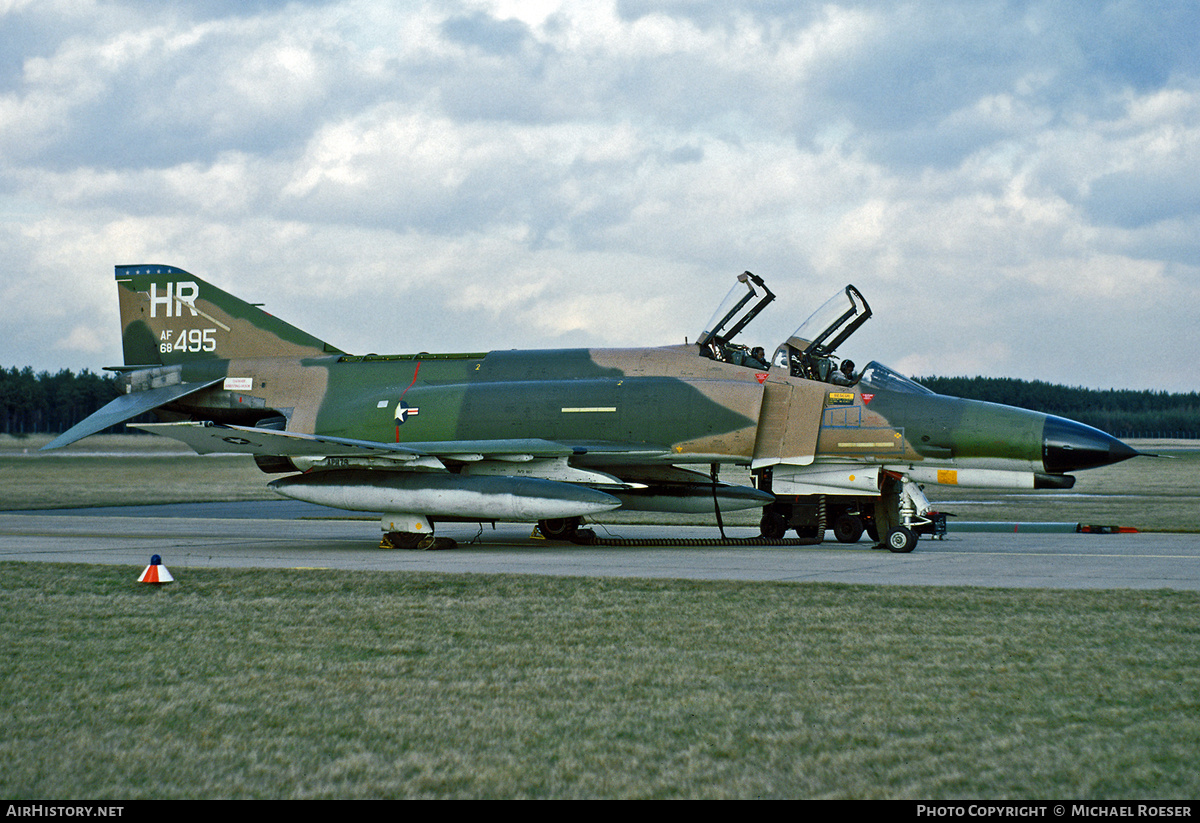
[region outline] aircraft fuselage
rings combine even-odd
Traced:
[[[182,365],[181,380],[190,383],[224,376],[235,389],[216,387],[174,405],[180,413],[251,425],[278,414],[286,418],[289,431],[363,440],[401,443],[446,440],[495,440],[538,437],[575,447],[578,463],[609,462],[612,443],[636,448],[641,456],[624,454],[619,461],[670,463],[760,463],[845,460],[880,465],[905,464],[1059,474],[1106,463],[1127,455],[1116,440],[1079,424],[1029,410],[933,394],[915,394],[865,386],[843,387],[792,377],[778,369],[756,370],[698,357],[694,345],[644,349],[498,351],[486,353],[207,360]],[[798,444],[799,454],[771,454],[770,432],[782,428],[785,434],[805,424],[814,430],[810,449]],[[786,405],[763,403],[768,392],[782,390],[791,394]],[[816,411],[820,423],[782,414]]]
[[[1094,428],[1037,412],[937,395],[876,362],[858,371],[834,352],[872,313],[863,296],[851,285],[825,303],[768,357],[764,350],[735,340],[774,296],[758,276],[744,272],[694,344],[640,349],[569,349],[452,354],[350,355],[181,269],[158,264],[116,268],[128,392],[48,444],[53,449],[153,410],[165,423],[142,427],[187,443],[201,453],[229,451],[251,454],[266,472],[291,474],[270,484],[284,495],[353,510],[383,511],[381,525],[396,545],[425,542],[437,519],[535,518],[546,535],[572,538],[583,516],[616,509],[697,513],[762,507],[762,535],[776,539],[791,528],[818,541],[831,521],[839,538],[875,529],[893,551],[911,551],[915,528],[930,524],[923,484],[1070,488],[1072,471],[1118,462],[1137,452]],[[750,468],[754,487],[718,482],[719,468],[731,464]]]

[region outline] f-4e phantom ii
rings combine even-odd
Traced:
[[[385,546],[429,548],[454,544],[432,533],[437,522],[536,521],[545,537],[587,542],[592,532],[580,528],[585,517],[614,510],[702,513],[762,508],[761,537],[776,541],[791,531],[818,543],[830,525],[839,540],[857,541],[865,529],[893,552],[910,552],[930,518],[924,484],[1020,489],[1072,487],[1074,471],[1116,463],[1139,453],[1110,435],[1071,420],[1011,407],[938,395],[875,361],[856,373],[835,355],[839,346],[872,315],[859,290],[849,285],[822,306],[770,355],[737,339],[774,296],[759,276],[744,272],[694,343],[655,348],[530,350],[446,354],[350,355],[179,268],[157,264],[116,267],[123,340],[125,394],[45,446],[54,449],[153,410],[162,422],[139,427],[183,441],[199,453],[249,453],[264,472],[284,474],[269,485],[284,496],[342,509],[380,513]],[[749,468],[753,486],[721,483],[717,469],[730,464]]]

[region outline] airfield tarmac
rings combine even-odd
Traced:
[[[289,501],[109,507],[0,514],[0,560],[128,565],[134,578],[156,553],[179,581],[185,581],[188,567],[333,569],[384,571],[815,582],[879,585],[971,586],[1016,588],[1200,590],[1200,534],[1096,534],[968,531],[951,527],[944,540],[922,539],[914,553],[903,556],[872,548],[867,540],[848,546],[831,541],[815,546],[760,547],[732,546],[683,547],[652,544],[638,547],[585,547],[533,539],[530,524],[441,525],[437,533],[460,541],[456,550],[430,552],[380,549],[378,520],[329,517],[333,511]],[[599,536],[656,540],[718,537],[713,527],[597,526]],[[757,529],[726,528],[730,537],[753,537]]]

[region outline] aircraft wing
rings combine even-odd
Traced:
[[[141,424],[133,427],[182,441],[201,454],[218,453],[235,453],[295,457],[333,456],[386,457],[403,463],[425,457],[442,457],[465,461],[480,460],[485,458],[518,460],[570,456],[577,451],[570,446],[537,438],[486,440],[441,441],[422,443],[392,443],[307,434],[278,430],[203,422],[183,422],[179,423]]]

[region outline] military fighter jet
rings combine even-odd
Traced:
[[[834,352],[872,313],[854,285],[835,294],[770,355],[735,340],[775,297],[759,276],[743,273],[694,344],[638,349],[578,349],[437,354],[349,355],[178,268],[155,264],[116,267],[122,327],[126,393],[47,445],[54,449],[153,410],[162,422],[139,427],[184,442],[200,453],[248,453],[264,472],[284,474],[269,485],[281,495],[343,509],[380,513],[385,546],[446,548],[454,542],[433,534],[436,522],[537,521],[544,537],[588,542],[583,518],[611,510],[700,513],[761,507],[762,538],[777,541],[791,530],[818,543],[830,525],[839,541],[858,541],[864,529],[893,552],[911,552],[931,510],[921,486],[931,483],[996,488],[1071,488],[1073,471],[1116,463],[1138,452],[1103,432],[1063,418],[1011,407],[938,395],[875,361],[857,373]],[[718,482],[720,465],[749,467],[753,487]]]

